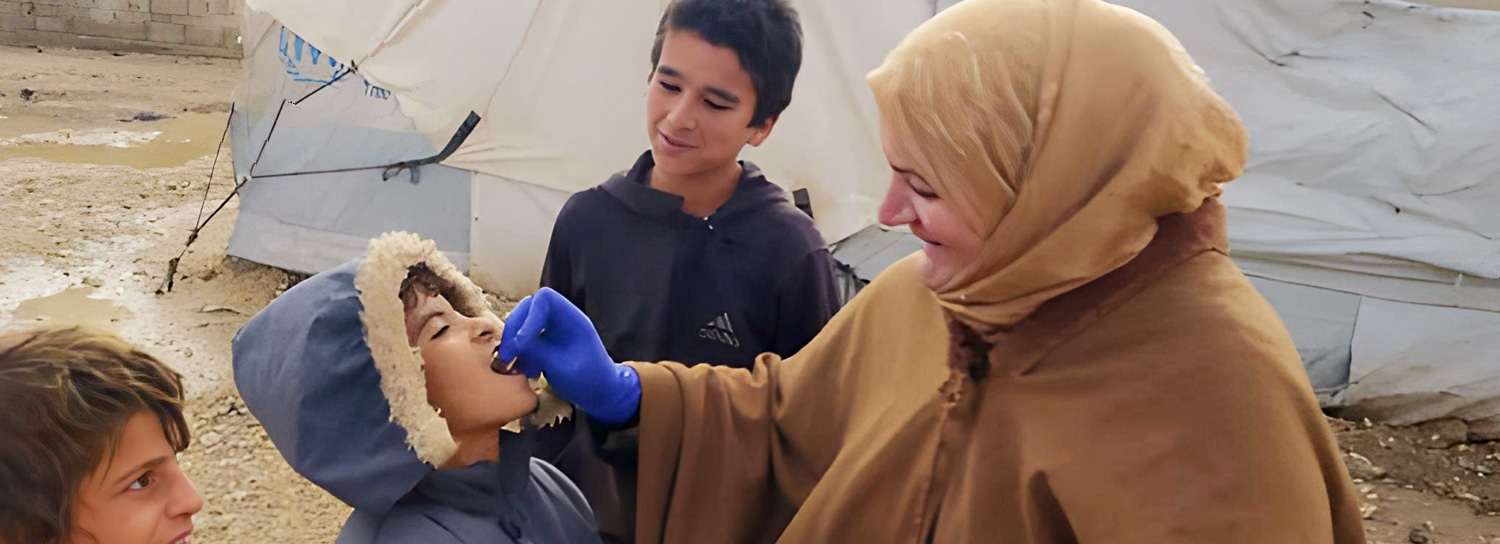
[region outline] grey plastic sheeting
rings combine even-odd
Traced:
[[[897,261],[921,249],[922,243],[905,230],[889,230],[874,224],[832,245],[832,256],[835,262],[835,272],[841,304],[846,303],[881,272]]]
[[[908,232],[897,230],[887,230],[879,226],[871,226],[835,244],[832,254],[835,259],[853,269],[857,277],[867,282],[897,261],[921,249],[922,243]]]

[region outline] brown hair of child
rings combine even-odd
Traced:
[[[179,453],[190,444],[189,428],[183,414],[184,394],[179,373],[113,334],[79,327],[48,327],[0,334],[0,438],[0,539],[0,543],[62,544],[67,540],[74,520],[73,504],[80,485],[113,451],[129,418],[145,409],[158,417],[169,444]]]
[[[423,262],[408,268],[408,275],[401,285],[398,292],[403,304],[404,309],[409,310],[419,302],[419,296],[441,296],[451,302],[457,298],[457,294],[453,285],[433,271]]]

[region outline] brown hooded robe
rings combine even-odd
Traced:
[[[791,359],[763,355],[752,370],[636,364],[643,388],[638,466],[637,543],[825,542],[1354,544],[1364,541],[1354,490],[1281,321],[1228,258],[1219,185],[1239,175],[1246,141],[1238,120],[1166,29],[1134,12],[1092,0],[968,0],[938,15],[906,39],[870,78],[887,132],[917,151],[918,174],[962,207],[967,221],[986,237],[983,256],[937,290],[923,287],[921,253],[895,264],[842,310],[815,340]]]

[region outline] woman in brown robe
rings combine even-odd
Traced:
[[[891,267],[848,305],[808,347],[787,360],[764,354],[752,370],[661,364],[583,364],[599,358],[588,328],[559,297],[541,294],[514,315],[501,354],[517,355],[524,370],[545,372],[560,394],[612,422],[639,415],[637,541],[642,543],[749,542],[1245,543],[1347,544],[1364,542],[1353,487],[1283,324],[1228,257],[1220,185],[1241,173],[1248,144],[1239,120],[1168,30],[1136,12],[1093,0],[970,0],[946,10],[912,33],[868,79],[882,114],[882,138],[895,171],[881,221],[909,225],[927,247]]]

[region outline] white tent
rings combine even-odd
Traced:
[[[1500,419],[1500,215],[1484,213],[1500,206],[1500,100],[1500,13],[1372,0],[1122,0],[1173,29],[1244,119],[1252,137],[1251,164],[1226,193],[1235,257],[1286,319],[1324,400],[1398,423],[1453,415],[1480,422]],[[650,42],[664,1],[479,0],[247,0],[268,15],[251,15],[247,83],[234,120],[236,170],[247,185],[230,253],[275,265],[312,272],[349,258],[377,231],[407,227],[435,238],[487,288],[522,292],[534,287],[553,217],[568,193],[599,183],[645,148],[643,100]],[[839,241],[869,226],[887,177],[876,134],[876,114],[862,77],[907,32],[951,0],[798,0],[806,36],[804,66],[794,101],[766,146],[746,153],[787,189],[807,188],[825,238]],[[384,182],[380,170],[259,179],[267,174],[383,164],[432,155],[449,143],[472,110],[483,120],[442,165],[422,166],[417,186],[406,171]],[[866,275],[903,251],[900,238],[864,231],[838,252]],[[358,69],[294,106],[281,104],[308,94],[351,64]]]
[[[246,99],[241,101],[236,143],[237,167],[263,157],[254,175],[387,163],[437,153],[473,111],[483,118],[473,133],[443,165],[466,173],[472,209],[447,208],[437,212],[448,230],[461,217],[467,227],[467,248],[457,236],[443,249],[469,253],[473,276],[487,287],[519,291],[534,289],[553,218],[568,194],[599,184],[647,149],[644,103],[650,48],[663,3],[657,0],[441,1],[338,1],[249,0],[250,7],[272,15],[295,34],[264,17],[251,16]],[[930,0],[886,1],[878,11],[862,0],[797,1],[806,31],[803,69],[793,103],[766,144],[745,154],[787,190],[808,188],[824,237],[837,240],[869,224],[869,211],[879,200],[886,175],[874,125],[875,110],[862,78],[905,33],[935,12]],[[320,176],[280,178],[256,195],[247,183],[244,210],[294,231],[317,230],[299,237],[306,250],[326,257],[291,261],[299,267],[319,269],[351,255],[343,244],[320,247],[328,228],[284,213],[285,200],[329,202],[357,194],[394,194],[396,183],[378,187],[379,171],[321,176],[354,184],[312,181]],[[283,99],[299,99],[333,77],[340,64],[358,69],[294,107],[288,105],[264,155],[258,152]],[[352,140],[344,133],[351,130],[411,153],[396,155],[366,151],[365,140]],[[340,131],[291,136],[284,132],[290,117]],[[306,148],[334,147],[365,158],[312,155]],[[426,198],[406,192],[415,214],[433,215]],[[390,212],[350,208],[345,215],[384,220]],[[246,231],[230,252],[244,252],[259,235]],[[281,266],[287,259],[261,253],[249,257]],[[408,136],[425,135],[427,147],[418,150]],[[364,236],[369,233],[351,226],[337,233]],[[366,83],[379,87],[372,97],[364,92]],[[287,165],[279,152],[295,155]],[[303,204],[310,213],[322,204]]]
[[[459,267],[469,267],[470,233],[471,171],[438,165],[420,167],[416,184],[409,171],[385,181],[380,170],[286,176],[280,174],[376,165],[429,156],[436,152],[387,91],[369,84],[342,61],[317,49],[263,14],[251,12],[244,27],[248,36],[244,86],[238,94],[231,125],[235,173],[242,183],[240,213],[228,248],[231,255],[307,273],[328,269],[363,252],[369,239],[389,230],[412,230],[434,240]]]

